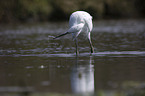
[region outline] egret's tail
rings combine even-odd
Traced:
[[[66,32],[53,38],[54,39],[58,38],[65,35],[69,34],[71,32]]]

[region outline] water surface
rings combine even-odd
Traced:
[[[94,21],[94,28],[91,35],[95,53],[90,54],[89,44],[86,38],[81,35],[79,37],[79,49],[80,53],[78,57],[76,57],[75,52],[75,46],[70,34],[64,37],[53,40],[52,37],[60,34],[66,31],[68,27],[67,22],[53,23],[33,24],[1,25],[0,30],[0,80],[0,94],[3,95],[17,95],[26,95],[30,96],[35,95],[49,95],[47,96],[56,95],[85,95],[90,96],[95,95],[102,96],[128,96],[145,95],[145,90],[144,92],[145,84],[145,26],[145,20],[109,20],[105,21]]]

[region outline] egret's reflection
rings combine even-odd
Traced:
[[[76,58],[76,65],[73,67],[71,77],[71,85],[73,93],[82,94],[90,94],[88,95],[94,94],[94,66],[92,64],[92,57],[90,57],[88,61],[86,60],[83,62],[78,60],[78,58]]]

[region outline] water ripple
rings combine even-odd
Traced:
[[[78,55],[79,57],[90,56],[108,56],[123,57],[128,57],[141,56],[145,56],[145,51],[113,51],[115,52],[111,51],[113,52],[107,51],[103,51],[105,52],[97,52],[92,54],[90,53],[81,53]],[[6,56],[17,57],[30,56],[45,57],[74,57],[77,55],[74,53],[67,53],[69,54],[65,53],[56,53],[52,54],[53,53],[49,54],[9,54],[11,55],[7,54],[1,54],[0,56]]]

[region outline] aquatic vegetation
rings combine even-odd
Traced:
[[[107,18],[131,18],[142,17],[142,19],[145,15],[145,10],[144,5],[145,7],[145,1],[143,0],[9,0],[1,0],[0,3],[0,22],[8,23],[9,22],[27,22],[46,21],[60,21],[68,19],[70,14],[75,11],[78,10],[82,10],[87,11],[92,15],[94,19]]]

